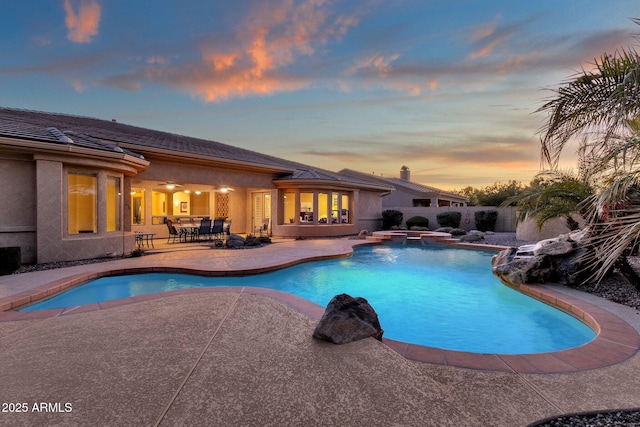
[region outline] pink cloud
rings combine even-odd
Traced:
[[[311,84],[312,78],[299,78],[286,74],[285,69],[301,57],[314,55],[319,47],[342,37],[347,31],[358,23],[358,19],[350,16],[333,16],[330,9],[330,2],[325,0],[307,0],[299,2],[292,0],[282,0],[278,2],[257,2],[237,31],[234,42],[221,49],[219,45],[202,47],[202,63],[194,65],[190,77],[181,78],[180,86],[187,86],[189,91],[209,102],[221,100],[236,96],[264,95],[303,88]]]
[[[93,37],[97,35],[100,20],[101,8],[96,0],[81,0],[76,12],[70,0],[64,0],[64,7],[66,15],[65,20],[65,24],[67,28],[67,38],[72,41],[78,43],[89,43]]]

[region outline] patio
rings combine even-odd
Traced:
[[[640,407],[639,355],[634,349],[625,361],[601,368],[549,374],[478,370],[409,361],[388,346],[371,338],[339,347],[310,338],[321,308],[294,299],[246,289],[232,289],[183,292],[163,297],[151,296],[122,304],[53,317],[9,320],[16,312],[0,313],[0,370],[4,373],[0,394],[3,402],[28,403],[27,413],[2,413],[2,423],[17,425],[51,424],[102,425],[469,425],[523,425],[555,414],[600,409]],[[362,241],[339,239],[283,241],[261,248],[237,251],[184,246],[177,251],[161,252],[139,258],[0,277],[0,302],[12,299],[15,295],[37,290],[49,283],[97,272],[133,268],[179,268],[222,272],[239,269],[261,271],[302,260],[348,255],[353,245]],[[554,287],[556,291],[598,307],[640,330],[640,317],[636,310],[562,287]],[[47,402],[54,412],[34,412],[33,403]],[[71,403],[71,412],[65,412],[65,403]]]

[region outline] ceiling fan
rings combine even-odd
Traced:
[[[232,191],[235,191],[235,189],[225,185],[221,185],[223,186],[216,187],[216,191],[218,191],[221,193],[225,194]]]
[[[168,181],[158,184],[170,190],[183,187],[183,185],[178,184],[172,181]]]

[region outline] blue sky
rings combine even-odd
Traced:
[[[640,16],[637,0],[542,0],[517,2],[512,0],[378,0],[346,1],[312,0],[165,0],[143,1],[119,0],[7,0],[0,2],[0,106],[84,115],[223,142],[332,170],[350,168],[395,178],[404,164],[410,168],[412,181],[447,189],[483,186],[515,179],[527,184],[540,168],[539,131],[545,116],[535,113],[554,88],[605,52],[636,45],[640,28],[630,20]],[[576,166],[568,151],[564,167]]]

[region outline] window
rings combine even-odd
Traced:
[[[299,193],[295,190],[285,190],[283,193],[283,215],[281,219],[283,225],[297,223],[295,215],[298,214],[299,224],[350,224],[352,220],[351,217],[351,197],[350,193],[335,192],[314,192],[308,191]],[[296,197],[299,197],[299,213],[297,210]]]
[[[330,208],[329,203],[329,195],[326,193],[318,193],[318,222],[321,224],[326,224],[330,223],[329,219],[330,215],[329,208]]]
[[[314,221],[313,202],[314,204],[314,193],[300,193],[300,223],[313,223]]]
[[[132,224],[139,225],[144,225],[145,221],[145,190],[141,188],[131,188],[131,218]]]
[[[167,194],[165,193],[153,191],[152,194],[152,216],[163,216],[167,215]]]
[[[93,175],[74,173],[68,173],[68,234],[93,233],[97,233],[97,217],[96,213],[97,207],[97,177]]]
[[[342,193],[341,200],[340,223],[344,224],[349,223],[351,222],[350,215],[350,208],[349,195],[343,194]]]
[[[120,178],[116,177],[107,177],[107,231],[117,231],[121,229],[120,213],[121,197]]]
[[[431,205],[431,200],[429,199],[413,199],[413,207],[430,207]]]
[[[296,213],[296,193],[294,192],[288,191],[284,193],[284,224],[291,224],[295,223]]]

